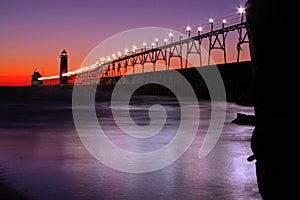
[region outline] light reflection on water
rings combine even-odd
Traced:
[[[74,126],[70,101],[69,97],[70,91],[63,91],[59,88],[47,88],[36,92],[22,88],[15,92],[0,90],[2,95],[6,91],[7,100],[0,100],[1,113],[0,130],[0,167],[6,180],[35,199],[49,200],[58,199],[176,199],[195,199],[199,200],[222,199],[226,200],[245,199],[260,199],[257,190],[255,175],[254,163],[248,163],[246,159],[251,153],[249,142],[253,127],[237,125],[230,122],[236,117],[236,112],[242,112],[248,114],[253,114],[253,107],[242,107],[228,102],[226,123],[220,138],[213,150],[206,158],[199,159],[198,154],[210,117],[210,107],[208,101],[200,101],[200,127],[194,142],[189,149],[180,159],[163,169],[157,171],[141,174],[131,174],[117,171],[102,164],[91,156],[82,144]],[[173,138],[177,129],[180,118],[178,103],[173,99],[165,97],[136,97],[133,107],[132,116],[137,123],[144,124],[150,123],[147,111],[151,102],[160,103],[165,106],[168,116],[165,126],[159,135],[146,139],[136,139],[123,134],[115,125],[110,110],[110,103],[106,101],[96,103],[97,114],[99,121],[108,137],[119,147],[136,152],[146,152],[161,148]],[[23,90],[28,90],[24,95]],[[169,152],[170,156],[175,152]]]

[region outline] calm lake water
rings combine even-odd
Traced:
[[[188,102],[188,106],[200,107],[200,119],[189,119],[193,121],[199,120],[200,124],[193,142],[184,154],[174,162],[161,169],[145,173],[129,173],[116,170],[95,159],[84,146],[75,127],[72,112],[72,88],[44,87],[2,87],[0,91],[0,168],[2,172],[1,176],[14,187],[36,200],[58,200],[117,199],[135,200],[140,199],[157,199],[238,200],[260,200],[256,183],[254,162],[250,163],[245,159],[251,154],[250,139],[254,126],[231,124],[237,113],[253,114],[253,107],[244,107],[231,103],[227,103],[225,123],[220,137],[211,152],[205,158],[199,158],[198,154],[210,121],[211,106],[210,101]],[[175,98],[159,96],[134,96],[130,103],[132,120],[139,125],[146,125],[150,123],[149,112],[150,105],[159,104],[165,108],[167,116],[165,125],[157,136],[145,139],[136,139],[122,133],[115,123],[111,110],[111,105],[108,92],[97,92],[98,98],[95,104],[96,115],[103,130],[111,141],[120,148],[137,153],[154,151],[161,148],[172,140],[180,124],[180,106]],[[92,132],[98,127],[87,126],[85,130]],[[116,160],[121,159],[108,153],[106,157]],[[113,108],[121,113],[125,108],[121,106]],[[141,168],[150,163],[140,163]],[[172,156],[174,152],[169,152],[165,155]]]

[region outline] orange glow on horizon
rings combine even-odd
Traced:
[[[56,55],[50,56],[44,55],[36,56],[36,53],[32,52],[25,52],[23,56],[21,56],[17,59],[11,56],[6,53],[4,53],[0,50],[1,55],[0,56],[0,62],[1,60],[0,69],[0,86],[24,86],[31,85],[31,77],[36,69],[41,73],[43,77],[57,75],[59,74],[60,57],[60,52],[56,52]],[[85,56],[86,55],[81,55],[77,53],[73,55],[68,59],[69,71],[76,70],[74,69],[80,68],[81,63]],[[28,59],[33,58],[35,59]]]
[[[31,75],[29,76],[0,76],[0,86],[30,86],[31,82]]]
[[[59,74],[60,57],[61,53],[64,48],[60,49],[54,48],[51,45],[52,49],[40,49],[42,50],[37,52],[29,46],[27,50],[21,48],[14,51],[10,49],[0,49],[0,86],[24,86],[31,84],[31,76],[36,68],[42,75],[42,77],[54,76]],[[68,53],[68,72],[74,71],[80,68],[84,59],[90,54],[89,49],[74,45],[65,48]],[[233,34],[229,35],[228,43],[226,47],[227,63],[236,62],[237,54],[235,45],[236,45],[237,36]],[[215,63],[216,64],[224,63],[224,58],[223,51],[219,50],[212,50],[212,62],[211,64]],[[245,45],[243,45],[240,57],[240,61],[250,60],[249,48],[246,43]],[[180,68],[178,64],[173,61],[177,59],[172,59],[173,68]],[[208,40],[205,40],[202,45],[203,45],[207,52]],[[205,57],[202,64],[204,67],[207,63]],[[150,65],[149,70],[153,69]]]

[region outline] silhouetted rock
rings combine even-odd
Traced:
[[[237,117],[231,122],[234,123],[244,125],[255,125],[255,117],[254,115],[250,115],[239,113],[237,113]]]

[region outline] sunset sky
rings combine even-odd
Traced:
[[[107,38],[113,35],[130,29],[142,27],[159,27],[173,29],[180,32],[185,32],[185,27],[189,25],[196,28],[199,24],[207,24],[208,18],[212,17],[216,19],[235,14],[238,7],[245,4],[246,0],[153,0],[149,1],[143,0],[65,0],[1,0],[0,11],[0,23],[1,27],[0,36],[0,85],[30,85],[31,76],[36,67],[44,76],[58,75],[59,71],[59,54],[65,48],[69,55],[69,71],[74,70],[80,67],[84,59],[94,47]]]

